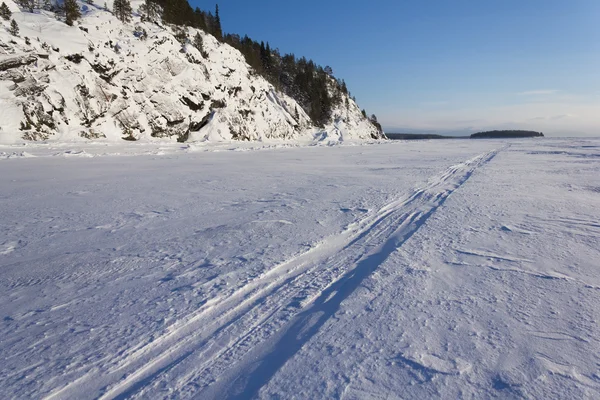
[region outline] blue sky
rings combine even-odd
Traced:
[[[223,30],[266,41],[283,53],[292,52],[332,67],[336,76],[344,78],[360,106],[377,115],[387,131],[416,131],[465,133],[482,129],[522,128],[540,130],[553,135],[583,134],[600,136],[600,0],[384,0],[368,2],[355,0],[338,1],[310,0],[299,1],[263,0],[256,2],[230,0],[219,2]],[[215,1],[193,0],[191,4],[205,10],[214,10]]]

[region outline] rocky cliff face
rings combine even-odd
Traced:
[[[0,32],[0,141],[5,143],[26,140],[155,140],[202,141],[283,139],[288,140],[334,140],[379,138],[382,134],[361,113],[353,99],[345,98],[333,112],[331,120],[323,129],[315,127],[300,106],[291,98],[275,90],[271,84],[251,70],[239,51],[203,32],[188,28],[187,33],[190,38],[198,33],[203,37],[204,47],[202,53],[188,42],[181,43],[177,40],[171,27],[141,21],[136,16],[130,24],[123,24],[110,13],[92,5],[83,5],[83,18],[70,28],[48,12],[24,13],[10,0],[6,0],[20,29],[18,38],[8,33],[9,22],[3,20]]]

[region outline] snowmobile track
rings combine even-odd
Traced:
[[[390,203],[353,224],[339,234],[329,237],[312,249],[280,264],[236,290],[210,300],[194,313],[175,323],[162,335],[155,338],[152,342],[140,344],[105,366],[93,368],[91,372],[46,398],[70,398],[83,387],[95,398],[116,399],[156,396],[152,389],[164,381],[170,382],[171,390],[161,393],[168,398],[252,398],[290,358],[306,344],[337,311],[344,300],[395,251],[415,233],[452,193],[461,187],[477,169],[491,161],[503,148],[481,154],[464,162],[450,167],[413,191],[409,196]]]

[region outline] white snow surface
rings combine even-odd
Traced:
[[[196,29],[187,29],[190,42],[198,32],[204,41],[204,55],[189,43],[182,45],[174,38],[173,27],[141,21],[137,14],[129,24],[122,23],[99,5],[80,4],[84,9],[83,16],[72,28],[55,19],[52,13],[41,11],[35,13],[21,12],[12,0],[4,0],[13,11],[13,17],[20,27],[19,38],[8,34],[9,21],[0,20],[0,144],[14,144],[28,140],[64,142],[97,140],[107,142],[120,142],[131,133],[132,138],[143,141],[175,141],[180,138],[191,142],[245,140],[337,143],[349,140],[362,140],[380,136],[376,128],[362,114],[357,104],[346,95],[342,104],[333,110],[330,122],[323,128],[314,127],[307,115],[293,99],[277,91],[264,79],[252,71],[241,53],[227,44],[220,43],[212,36]],[[135,34],[144,28],[149,37],[142,41]],[[139,1],[133,4],[134,10],[140,5]],[[81,60],[72,59],[74,55],[80,56]]]
[[[364,398],[598,398],[600,394],[600,140],[547,139],[506,141],[486,140],[427,141],[328,147],[218,147],[206,152],[184,145],[127,144],[79,147],[61,145],[0,146],[0,398],[80,399]]]

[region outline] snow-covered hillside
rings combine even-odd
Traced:
[[[77,140],[100,139],[110,140],[167,138],[172,141],[198,141],[292,139],[298,141],[360,139],[378,138],[380,134],[351,98],[333,110],[331,122],[322,129],[316,128],[302,109],[293,99],[277,91],[265,79],[251,71],[240,52],[228,45],[220,43],[212,36],[191,28],[186,30],[190,39],[199,32],[204,42],[204,54],[189,43],[183,45],[175,39],[172,27],[141,21],[136,15],[130,24],[123,24],[110,13],[97,6],[82,4],[84,16],[71,27],[56,19],[52,13],[41,11],[34,13],[20,12],[13,0],[5,0],[21,30],[18,37],[8,34],[9,21],[1,20],[0,41],[0,143],[12,143],[27,140]],[[140,36],[144,31],[148,34],[146,39]]]

